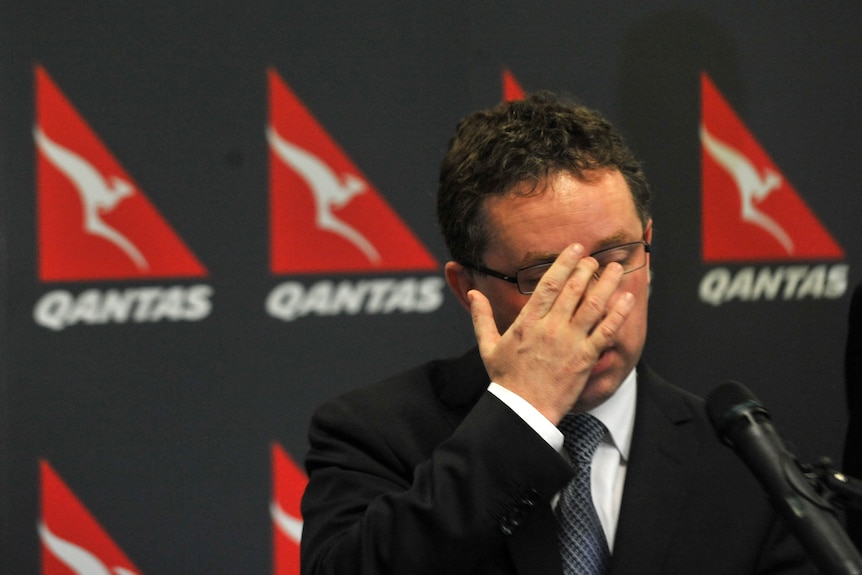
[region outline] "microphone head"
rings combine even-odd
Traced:
[[[732,444],[729,438],[731,428],[742,419],[747,419],[752,412],[760,414],[768,418],[768,412],[753,393],[741,383],[729,380],[717,386],[705,396],[705,408],[711,424],[721,440],[727,443]]]

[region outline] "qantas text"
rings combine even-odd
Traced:
[[[355,281],[346,280],[338,281],[323,280],[307,286],[295,281],[290,281],[279,284],[270,292],[265,305],[267,313],[273,317],[285,321],[292,321],[308,315],[326,316],[367,314],[412,313],[428,313],[436,311],[443,302],[444,280],[438,277],[420,278],[379,278]]]
[[[756,268],[752,266],[744,267],[736,271],[723,267],[718,267],[711,270],[702,278],[699,288],[699,296],[702,302],[716,306],[736,300],[744,302],[761,301],[816,299],[837,299],[845,295],[848,285],[849,266],[845,264],[837,264],[830,266],[819,264],[817,265],[794,265]]]
[[[191,286],[151,287],[134,287],[123,289],[87,289],[76,295],[66,290],[56,290],[46,293],[37,303],[34,309],[34,318],[37,324],[52,330],[59,331],[74,325],[88,325],[142,323],[165,321],[198,321],[208,317],[212,309],[213,287],[201,284]]]

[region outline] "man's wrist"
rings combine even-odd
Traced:
[[[535,407],[522,397],[514,392],[492,381],[488,387],[488,391],[494,395],[522,419],[553,448],[558,452],[562,454],[563,442],[563,435],[555,425],[538,411]]]

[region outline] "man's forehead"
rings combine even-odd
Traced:
[[[590,172],[589,180],[568,172],[557,172],[536,183],[523,183],[516,191],[485,197],[480,209],[485,236],[485,250],[506,246],[510,258],[515,257],[527,265],[553,260],[566,245],[573,242],[580,242],[590,252],[641,239],[644,229],[628,184],[618,170],[604,169]],[[524,232],[532,239],[524,245],[519,238]],[[516,254],[512,250],[520,245],[525,251]],[[543,245],[543,236],[548,239],[547,245]]]

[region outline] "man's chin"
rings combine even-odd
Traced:
[[[617,353],[611,350],[603,354],[592,370],[590,378],[576,404],[576,411],[588,411],[598,406],[612,396],[619,388],[626,373],[622,373],[624,368]]]
[[[614,394],[617,388],[604,381],[599,381],[587,386],[582,393],[575,405],[573,411],[578,412],[584,412],[589,411],[600,405]]]

